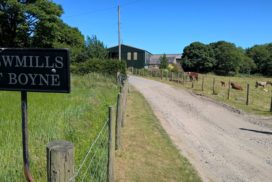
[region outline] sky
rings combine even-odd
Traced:
[[[272,0],[119,0],[121,9],[121,31],[122,43],[128,45],[146,50],[154,54],[163,54],[182,53],[184,47],[195,41],[199,41],[206,44],[222,40],[228,41],[236,44],[236,46],[247,48],[256,44],[260,44],[272,42]],[[64,13],[61,18],[69,25],[78,28],[84,36],[89,36],[96,35],[108,48],[118,44],[118,17],[117,10],[118,0],[52,0],[56,3],[61,5],[64,9]]]

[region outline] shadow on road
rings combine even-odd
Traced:
[[[263,134],[272,135],[272,132],[265,131],[261,131],[249,129],[243,128],[238,128],[241,130],[254,132]]]

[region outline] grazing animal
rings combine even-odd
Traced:
[[[231,84],[232,89],[241,90],[242,92],[243,88],[241,86],[235,83],[231,82],[230,84]]]
[[[272,81],[267,81],[266,84],[268,85],[269,83],[272,87]]]
[[[187,72],[188,77],[189,75],[190,81],[196,80],[197,82],[198,80],[198,73],[194,72]]]
[[[225,82],[224,81],[220,81],[222,87],[225,87]]]
[[[264,88],[267,84],[267,82],[257,81],[256,80],[255,88],[258,88],[258,86],[262,86]]]

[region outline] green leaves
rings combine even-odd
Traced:
[[[213,71],[213,66],[214,68],[215,62],[214,53],[210,46],[204,44],[199,42],[194,42],[189,45],[190,46],[185,47],[183,53],[182,58],[183,62],[183,66],[185,70],[188,70],[200,72],[208,72]]]
[[[256,71],[265,75],[267,75],[271,76],[272,74],[272,44],[270,43],[271,44],[257,45],[256,45],[246,51],[246,54],[251,58],[252,58],[257,66],[257,70]]]
[[[160,59],[160,69],[167,69],[168,65],[168,60],[166,56],[166,54],[163,54],[162,58],[161,56]]]
[[[104,59],[108,56],[108,52],[106,47],[102,41],[98,40],[96,36],[92,36],[92,37],[87,36],[86,44],[87,50],[89,57],[93,59],[96,58],[100,59]]]
[[[255,70],[256,66],[252,59],[246,55],[243,49],[235,46],[235,44],[224,41],[217,41],[219,42],[212,43],[208,45],[198,42],[192,42],[189,46],[185,47],[183,52],[182,59],[182,64],[183,68],[187,71],[194,71],[207,73],[208,72],[214,72],[221,75],[233,75],[239,73],[246,73],[248,74]]]
[[[64,30],[73,29],[67,25],[63,23],[60,17],[63,12],[62,7],[49,0],[4,0],[0,2],[0,47],[32,47],[49,48],[53,48],[55,44],[59,44],[57,42],[69,44],[74,41],[77,43],[81,41],[81,45],[85,44],[84,43],[84,39],[79,31],[71,31],[67,34]],[[61,37],[67,37],[65,40],[60,38],[60,32],[63,33]],[[71,37],[69,33],[72,33]],[[74,37],[72,36],[78,34]]]

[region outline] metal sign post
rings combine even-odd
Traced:
[[[25,176],[28,182],[32,182],[34,181],[32,176],[30,172],[29,165],[30,165],[29,160],[28,143],[28,121],[27,104],[27,93],[26,91],[22,91],[21,94],[21,100],[22,118],[22,135],[23,153],[24,171]]]
[[[25,49],[17,48],[13,49],[5,48],[0,48],[0,90],[17,91],[21,91],[21,99],[22,121],[22,138],[23,152],[24,172],[27,182],[34,182],[33,178],[30,172],[30,167],[28,147],[28,124],[27,101],[27,92],[40,92],[63,93],[70,93],[70,78],[69,57],[69,53],[67,49]]]

